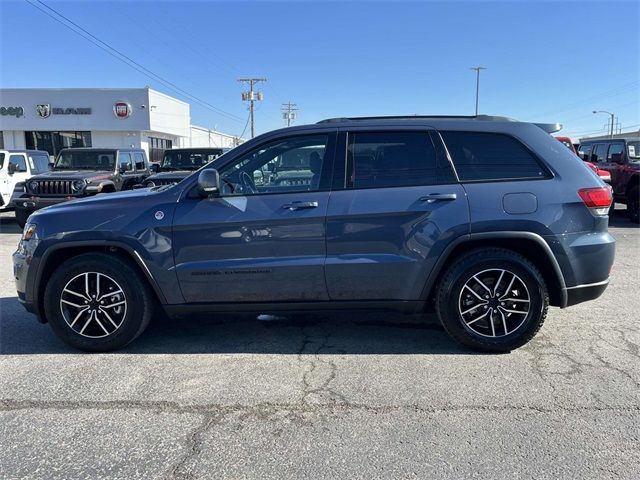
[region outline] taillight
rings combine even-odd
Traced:
[[[596,215],[600,216],[607,215],[609,208],[612,203],[612,195],[610,187],[597,187],[595,188],[585,188],[578,191],[579,195],[587,207]]]

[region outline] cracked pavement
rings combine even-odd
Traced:
[[[460,348],[449,339],[432,316],[407,316],[385,313],[350,313],[307,315],[261,322],[250,316],[225,316],[177,321],[157,320],[132,346],[112,354],[82,354],[67,348],[18,304],[8,261],[20,235],[9,214],[0,215],[0,463],[1,479],[120,478],[124,479],[275,478],[565,478],[638,478],[640,471],[640,380],[638,312],[640,308],[640,231],[618,211],[612,220],[612,232],[619,244],[610,287],[600,299],[564,310],[552,309],[539,335],[529,345],[506,355],[477,354]]]

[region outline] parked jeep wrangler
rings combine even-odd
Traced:
[[[549,305],[563,308],[599,297],[607,287],[616,244],[608,230],[608,211],[612,200],[610,188],[582,164],[581,160],[548,134],[560,127],[517,122],[503,117],[412,117],[337,119],[279,130],[256,137],[199,170],[178,184],[111,194],[59,205],[37,212],[29,218],[13,260],[19,301],[68,344],[87,351],[106,351],[123,347],[142,333],[158,307],[176,319],[198,312],[252,311],[262,313],[330,309],[393,309],[415,314],[433,306],[447,333],[466,346],[485,351],[507,351],[525,345],[543,325]],[[266,166],[299,151],[309,152],[309,161],[296,164],[303,178],[316,171],[305,183],[284,183],[275,176],[262,176]]]
[[[614,198],[614,202],[625,204],[630,219],[635,223],[640,223],[640,138],[631,138],[598,139],[582,141],[579,148],[579,153],[583,160],[592,162],[597,168],[604,169],[610,172]]]
[[[49,171],[49,157],[47,151],[31,150],[8,150],[0,149],[0,212],[13,210],[15,205],[15,199],[24,193],[25,183],[32,176]]]
[[[159,164],[153,163],[149,166],[153,174],[146,179],[144,183],[144,187],[151,187],[163,185],[167,185],[179,182],[195,171],[222,155],[226,150],[222,148],[183,148],[179,149],[171,149],[165,150],[162,161]]]
[[[70,148],[60,151],[51,170],[33,177],[25,183],[25,192],[15,200],[15,215],[18,224],[23,228],[30,214],[41,208],[70,200],[91,196],[100,193],[109,193],[141,186],[150,173],[145,151],[141,149]]]

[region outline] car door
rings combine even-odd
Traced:
[[[16,184],[26,181],[30,176],[28,171],[26,154],[21,153],[17,154],[9,154],[9,165],[13,164],[15,166],[15,170],[13,174],[8,176],[8,181],[9,195],[11,195]]]
[[[327,213],[327,247],[326,274],[329,296],[333,300],[420,300],[428,276],[445,247],[452,239],[469,232],[469,210],[464,189],[458,183],[438,134],[423,127],[419,129],[349,130],[343,139],[345,147],[337,150],[347,153],[336,159],[336,166],[343,165],[343,176],[336,175]]]
[[[243,150],[222,164],[217,164],[222,186],[220,196],[203,199],[196,186],[188,187],[175,212],[173,224],[173,241],[176,272],[184,298],[188,303],[293,301],[294,302],[328,300],[324,271],[325,251],[325,219],[328,203],[335,144],[335,132],[280,137]],[[286,179],[271,173],[266,166],[283,157],[296,160],[295,168]]]
[[[601,164],[597,165],[602,169],[609,171],[611,175],[611,185],[617,195],[624,195],[626,188],[626,182],[624,182],[624,147],[624,142],[620,141],[621,142],[612,142],[608,144],[606,156]],[[620,157],[619,161],[614,161],[612,157],[614,155],[619,155]]]
[[[135,183],[140,186],[144,181],[150,174],[148,167],[148,163],[146,160],[143,152],[133,152],[134,161],[135,167]]]
[[[136,177],[136,173],[133,158],[131,152],[126,152],[120,151],[118,154],[118,165],[119,171],[121,175],[122,181],[122,185],[121,190],[127,190],[132,189],[137,182]]]

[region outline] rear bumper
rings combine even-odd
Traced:
[[[565,288],[567,301],[567,307],[587,301],[593,300],[601,296],[606,289],[609,283],[609,279],[600,282],[589,284],[581,285]]]

